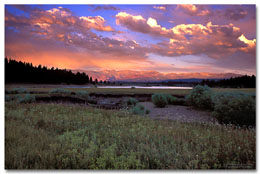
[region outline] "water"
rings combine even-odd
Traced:
[[[139,89],[192,89],[192,87],[184,87],[168,86],[97,86],[97,88],[108,88],[121,89],[119,88],[124,89],[136,88]],[[88,86],[75,86],[71,87],[72,86],[66,88],[92,88],[94,87]]]

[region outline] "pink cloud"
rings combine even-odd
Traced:
[[[106,20],[101,16],[80,16],[82,17],[75,16],[66,8],[59,7],[48,10],[35,10],[31,12],[33,14],[28,18],[21,16],[15,16],[10,13],[6,11],[5,21],[5,25],[14,27],[20,30],[20,35],[26,35],[29,37],[37,37],[41,40],[49,40],[58,41],[70,46],[75,46],[85,50],[94,51],[105,54],[109,54],[117,56],[134,57],[138,58],[145,57],[146,52],[146,48],[144,48],[140,45],[130,40],[122,41],[115,39],[96,35],[92,30],[107,32],[118,32],[110,26],[106,24]]]
[[[153,6],[153,8],[159,10],[166,11],[166,7],[164,6]]]
[[[129,29],[135,31],[149,34],[157,36],[173,37],[173,32],[159,25],[158,24],[156,20],[152,18],[145,19],[140,15],[136,16],[129,14],[125,12],[119,12],[116,16],[116,24],[124,26]]]
[[[197,7],[196,5],[188,4],[179,4],[181,5],[177,5],[177,9],[181,9],[182,10],[187,14],[193,16],[207,16],[211,14],[211,12],[209,10],[205,9],[203,9],[203,6],[199,6]]]
[[[210,21],[207,25],[197,24],[181,24],[174,27],[168,29],[159,25],[155,19],[151,18],[146,19],[141,16],[134,16],[125,12],[121,12],[116,15],[116,23],[122,25],[131,30],[161,37],[165,37],[170,39],[169,42],[163,42],[156,44],[151,45],[150,52],[156,53],[161,55],[170,56],[186,55],[197,54],[205,54],[213,58],[221,58],[231,54],[237,51],[241,51],[248,52],[255,49],[255,45],[253,40],[248,41],[239,39],[243,34],[240,29],[232,24],[224,25],[213,25]],[[191,11],[198,12],[196,6],[190,5],[184,7]]]

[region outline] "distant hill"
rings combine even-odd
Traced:
[[[218,81],[223,79],[225,78],[213,78],[205,79],[195,78],[191,78],[189,79],[171,79],[161,81],[163,82],[198,82],[199,83],[203,81],[204,80],[211,80]]]

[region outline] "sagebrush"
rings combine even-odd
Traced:
[[[220,123],[224,123],[227,124],[229,123],[242,126],[244,125],[248,126],[249,125],[255,126],[256,120],[256,106],[255,97],[249,94],[242,93],[238,93],[224,92],[223,93],[219,93],[214,95],[213,99],[214,105],[214,112],[211,114],[216,117]]]
[[[58,104],[28,104],[6,103],[5,108],[5,169],[224,169],[228,168],[227,164],[242,164],[241,166],[247,169],[256,169],[256,134],[255,129],[243,129],[229,125],[214,125],[187,123],[181,123],[168,120],[155,120],[121,111],[112,111],[100,110],[76,105]]]
[[[157,94],[153,94],[152,97],[152,101],[156,107],[163,108],[168,104],[168,101],[167,96],[168,95],[159,93]]]
[[[214,92],[208,86],[204,86],[198,85],[194,87],[190,93],[190,94],[187,95],[186,98],[187,103],[192,106],[197,108],[211,110],[214,108],[214,103],[213,105],[212,97],[214,94]]]

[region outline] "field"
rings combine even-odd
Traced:
[[[243,128],[228,124],[227,125],[199,123],[185,123],[169,120],[162,120],[152,119],[147,116],[136,115],[125,109],[117,110],[105,110],[79,104],[63,103],[18,103],[14,101],[5,102],[5,168],[8,169],[256,169],[256,132],[254,127]],[[104,89],[92,88],[86,90],[90,93],[113,93],[118,94],[141,93],[158,93],[160,92],[181,95],[189,94],[190,90],[166,90],[116,89]],[[43,92],[45,96],[51,88],[27,88],[31,92]],[[245,91],[250,93],[255,91],[255,89],[235,89]],[[214,89],[214,91],[230,91],[234,89]],[[72,89],[72,91],[76,91],[80,89]],[[11,89],[10,86],[5,89]]]

